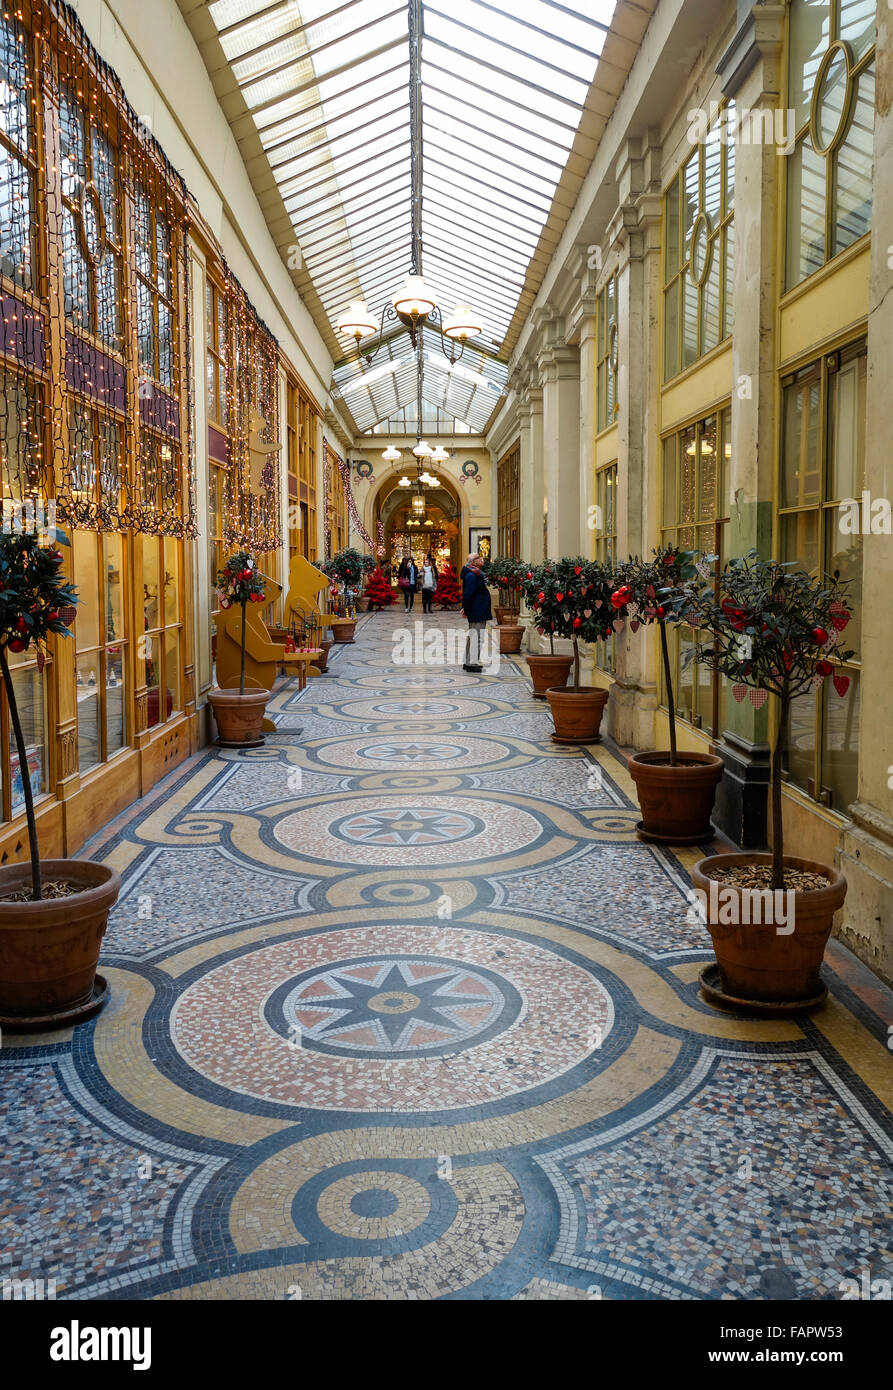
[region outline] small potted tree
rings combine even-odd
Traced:
[[[711,641],[697,646],[698,661],[724,674],[732,683],[732,696],[740,702],[746,695],[758,709],[771,696],[777,712],[770,781],[772,853],[719,855],[698,860],[690,874],[702,900],[718,963],[718,981],[709,968],[701,974],[706,990],[718,999],[769,1005],[809,1006],[825,997],[819,973],[835,913],[845,900],[847,880],[831,865],[783,853],[782,776],[792,702],[815,691],[830,676],[840,697],[847,693],[851,679],[839,667],[854,654],[840,645],[851,614],[839,577],[811,576],[791,564],[763,560],[752,552],[727,563],[719,577],[718,594],[702,592],[697,601],[698,625]]]
[[[321,567],[333,582],[330,592],[335,612],[326,624],[331,628],[335,643],[346,644],[353,642],[356,625],[356,604],[368,560],[355,547],[347,547],[338,552]]]
[[[554,646],[555,621],[542,610],[546,600],[546,586],[554,569],[552,562],[546,561],[525,571],[522,593],[526,604],[536,615],[536,631],[542,636],[548,636],[550,649],[549,653],[529,653],[526,658],[532,681],[534,698],[545,701],[548,688],[560,688],[566,684],[573,660],[573,653],[555,653]]]
[[[609,599],[614,587],[611,567],[576,556],[544,564],[541,590],[536,594],[533,606],[537,625],[559,637],[568,639],[572,642],[574,685],[548,688],[546,694],[555,726],[554,741],[561,743],[576,744],[597,742],[602,717],[609,693],[601,687],[582,686],[579,642],[604,640],[624,626],[623,619],[614,612]]]
[[[516,625],[520,608],[520,594],[529,565],[514,557],[505,557],[497,556],[489,561],[485,568],[485,575],[490,585],[498,588],[501,602],[495,606],[495,614],[498,625]]]
[[[364,595],[369,609],[383,609],[391,605],[394,601],[394,595],[390,582],[378,565],[367,576]]]
[[[611,595],[612,607],[628,618],[632,632],[642,624],[658,628],[669,719],[669,750],[635,753],[628,761],[629,772],[635,783],[642,815],[637,831],[641,839],[676,845],[696,844],[714,838],[710,819],[717,787],[725,769],[722,759],[710,752],[679,752],[677,746],[676,711],[667,626],[694,616],[691,604],[700,584],[692,552],[665,545],[654,550],[650,561],[632,558],[616,571],[617,587]]]
[[[57,543],[68,544],[59,532],[54,545],[45,546],[36,533],[4,529],[0,533],[0,665],[21,783],[27,826],[29,861],[0,867],[0,1028],[24,1032],[68,1026],[88,1018],[102,1007],[108,995],[108,985],[95,971],[108,917],[122,887],[119,873],[108,865],[77,859],[41,860],[28,755],[8,656],[36,648],[39,670],[44,668],[48,635],[68,636],[78,596],[59,571],[64,558]]]
[[[238,690],[218,688],[210,692],[208,697],[218,727],[218,743],[225,747],[253,747],[263,743],[262,725],[269,693],[264,687],[246,690],[245,670],[246,660],[246,608],[248,603],[260,604],[265,602],[264,582],[253,559],[247,551],[238,551],[229,557],[223,569],[218,572],[217,583],[220,605],[225,610],[237,606],[241,608],[240,640],[240,677]]]
[[[462,595],[460,582],[453,565],[448,561],[438,573],[438,582],[433,601],[443,610],[451,610],[457,608],[461,603]]]

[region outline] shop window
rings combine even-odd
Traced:
[[[840,697],[829,678],[815,693],[799,697],[791,709],[787,771],[790,780],[823,803],[843,812],[857,798],[861,625],[862,533],[850,530],[851,510],[839,506],[849,498],[861,502],[864,483],[865,435],[866,346],[864,340],[804,368],[783,381],[783,412],[777,550],[781,559],[793,561],[812,573],[838,571],[847,584],[847,597],[854,614],[841,640],[855,654],[845,668],[852,685],[845,697]]]
[[[22,374],[0,369],[0,485],[4,502],[18,502],[33,494],[40,481],[43,440],[45,426],[42,388]],[[36,652],[32,649],[19,654],[6,649],[23,729],[33,790],[36,796],[49,790],[47,690],[52,668],[51,655],[42,672],[38,670]],[[0,688],[0,779],[2,783],[2,817],[6,821],[24,809],[21,769],[12,731],[5,694]]]
[[[65,316],[74,327],[96,336],[106,347],[118,352],[122,349],[120,288],[122,251],[116,153],[105,130],[99,128],[83,108],[71,86],[63,85],[60,94],[60,169],[62,200],[61,220]]]
[[[227,313],[225,297],[215,282],[208,278],[206,286],[206,336],[207,358],[207,383],[206,398],[208,419],[226,433],[228,428],[227,383],[226,375],[227,351]]]
[[[597,431],[604,430],[614,423],[617,412],[618,330],[617,311],[617,277],[613,274],[598,296],[597,337]]]
[[[28,42],[19,21],[7,13],[0,13],[0,274],[22,287],[31,288],[34,282],[35,188],[36,165],[32,96],[31,61]]]
[[[871,219],[873,142],[875,95],[875,5],[872,0],[792,0],[789,17],[788,107],[795,113],[796,145],[787,159],[786,260],[786,288],[791,289],[869,231]]]
[[[724,531],[729,517],[729,481],[731,454],[731,411],[730,406],[666,438],[663,442],[661,513],[661,544],[718,555],[720,566],[724,560]],[[670,646],[677,714],[718,738],[725,678],[692,660],[698,633],[680,622],[672,627]],[[666,704],[667,692],[662,687],[662,699]]]
[[[517,557],[520,552],[520,440],[497,462],[498,531],[497,555]]]
[[[717,119],[668,187],[665,197],[664,281],[664,375],[667,380],[680,373],[731,335],[733,324],[733,293],[735,142],[728,136],[735,119],[734,102],[721,106]]]
[[[74,633],[76,648],[76,680],[79,768],[81,772],[106,761],[126,746],[126,678],[124,602],[123,541],[119,534],[78,530],[72,536],[74,569],[79,597]]]
[[[137,184],[133,207],[133,232],[136,278],[137,322],[140,373],[144,381],[151,378],[169,391],[173,391],[175,354],[174,325],[175,320],[170,227],[143,187]]]
[[[595,559],[603,563],[613,564],[617,562],[617,519],[616,504],[618,472],[614,462],[596,472],[595,483]],[[615,640],[612,636],[607,641],[594,644],[595,662],[600,669],[613,672],[615,668]]]
[[[142,664],[138,671],[147,689],[147,707],[146,728],[152,728],[182,709],[181,672],[181,646],[182,640],[180,542],[174,538],[145,536],[142,541],[144,598],[143,602],[144,632],[139,645],[139,657]]]

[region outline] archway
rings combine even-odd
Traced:
[[[409,473],[392,473],[384,477],[369,501],[369,513],[373,536],[377,538],[381,521],[384,533],[385,555],[381,563],[395,571],[402,556],[410,552],[419,564],[428,552],[432,552],[439,568],[449,561],[457,570],[461,564],[461,553],[464,531],[464,504],[459,490],[442,469],[439,473],[439,487],[424,489],[424,511],[413,510],[412,498],[419,495],[416,488],[400,487],[400,476],[412,476],[414,470]]]

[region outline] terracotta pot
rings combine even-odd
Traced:
[[[591,743],[599,741],[599,731],[603,712],[608,699],[608,691],[595,687],[555,687],[547,689],[546,693],[555,726],[554,741],[573,743]]]
[[[669,766],[669,751],[635,753],[629,760],[628,769],[635,783],[642,816],[641,828],[645,835],[677,844],[695,844],[713,838],[714,831],[710,820],[717,786],[723,775],[724,763],[717,755],[689,752],[678,752],[676,766]]]
[[[501,654],[508,654],[520,652],[521,644],[524,633],[524,626],[520,624],[503,624],[498,626],[499,642],[499,649]]]
[[[530,654],[526,657],[533,685],[533,697],[545,701],[547,689],[552,688],[560,689],[562,682],[566,683],[568,675],[573,664],[573,656],[556,654]]]
[[[314,663],[321,672],[325,671],[327,667],[328,655],[333,643],[333,639],[319,639],[316,643],[320,650],[320,654],[315,663]]]
[[[13,1032],[21,1021],[22,1031],[66,1026],[97,1011],[94,989],[97,963],[109,913],[121,891],[121,875],[108,865],[84,860],[42,860],[41,868],[44,881],[65,880],[78,884],[81,891],[64,898],[17,902],[0,901],[0,1013],[5,1027]],[[0,895],[31,884],[30,861],[0,868]]]
[[[332,626],[333,638],[335,643],[340,644],[344,644],[353,642],[356,625],[356,621],[344,619]]]
[[[711,936],[725,993],[737,999],[776,1003],[800,1001],[814,998],[821,989],[820,969],[835,914],[846,897],[847,881],[838,871],[820,862],[785,855],[784,866],[823,874],[830,880],[825,888],[793,892],[792,915],[784,924],[774,918],[771,922],[744,923],[744,916],[767,916],[765,909],[759,913],[752,910],[756,903],[743,901],[744,890],[717,883],[711,896],[711,881],[705,870],[721,862],[724,869],[741,865],[772,864],[771,853],[718,855],[700,859],[690,872],[694,887],[707,895],[707,926]],[[729,916],[735,919],[732,923],[719,920]],[[785,916],[789,899],[782,903]]]
[[[270,693],[264,689],[251,689],[242,694],[237,690],[217,688],[209,693],[208,699],[213,710],[218,730],[218,742],[228,746],[255,746],[263,741],[262,727],[266,706]]]
[[[514,624],[518,619],[519,609],[510,607],[497,605],[495,609],[496,620],[498,625],[507,624]]]

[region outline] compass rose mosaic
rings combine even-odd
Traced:
[[[309,976],[274,993],[267,1007],[266,1018],[277,1031],[300,1037],[302,1045],[339,1054],[392,1057],[452,1052],[512,1025],[522,1007],[521,995],[509,982],[481,969],[471,969],[459,962],[414,958],[384,958],[359,961],[313,972]]]

